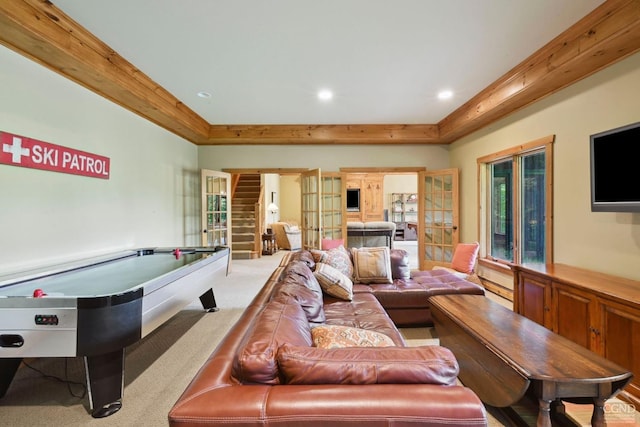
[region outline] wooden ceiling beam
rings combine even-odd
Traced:
[[[208,123],[176,98],[83,27],[78,24],[47,0],[0,0],[0,43],[15,51],[28,57],[125,108],[182,137],[197,144],[207,141],[209,129]]]
[[[449,143],[461,138],[570,85],[640,50],[640,0],[608,0],[585,17],[471,99],[439,123],[441,142]]]
[[[265,145],[273,144],[288,145],[323,144],[327,145],[336,144],[427,144],[440,143],[437,125],[381,125],[374,124],[370,125],[211,125],[208,144],[213,145],[254,145],[258,144]]]
[[[0,43],[37,62],[197,145],[259,145],[354,144],[447,144],[488,125],[602,69],[640,50],[640,0],[609,0],[481,92],[437,124],[271,125],[211,125],[147,76],[47,0],[0,0]]]

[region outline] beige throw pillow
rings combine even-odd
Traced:
[[[368,247],[364,248],[351,248],[354,270],[354,278],[357,283],[393,283],[390,256],[390,251],[388,247]]]
[[[316,264],[314,274],[318,281],[323,291],[327,294],[340,299],[351,301],[353,297],[353,284],[352,280],[339,270],[331,266],[331,265],[321,262]]]

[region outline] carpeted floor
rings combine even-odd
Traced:
[[[214,285],[214,291],[220,311],[213,313],[205,313],[197,300],[183,310],[140,342],[127,348],[125,366],[125,386],[122,409],[117,413],[105,419],[93,419],[88,412],[88,402],[84,392],[84,368],[81,358],[30,359],[25,361],[37,371],[23,365],[19,370],[6,396],[0,400],[0,425],[21,427],[92,426],[124,427],[129,426],[167,426],[167,414],[174,403],[225,334],[265,282],[287,251],[281,251],[273,255],[254,260],[233,260],[231,274],[223,281]],[[412,328],[401,330],[409,345],[425,345],[436,344],[438,340],[433,328]],[[488,408],[489,427],[513,425],[498,412]],[[588,411],[580,410],[587,418],[576,425],[588,425]],[[59,381],[63,378],[74,383],[70,384]]]

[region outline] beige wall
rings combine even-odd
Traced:
[[[199,173],[197,167],[197,149],[191,144],[31,61],[1,46],[0,48],[0,131],[11,133],[109,157],[111,162],[111,178],[104,180],[24,168],[0,164],[0,274],[46,264],[129,248],[199,243]]]
[[[389,213],[389,220],[391,220],[391,209],[390,204],[392,203],[391,196],[394,193],[417,193],[418,181],[417,174],[391,174],[389,175],[385,175],[383,184],[384,188],[384,204],[383,202],[384,209],[387,209]]]
[[[556,134],[554,161],[554,243],[555,261],[640,280],[640,213],[592,213],[590,209],[589,135],[605,130],[640,121],[640,54],[637,54],[490,126],[451,145],[451,166],[461,169],[461,229],[463,242],[478,239],[477,223],[476,158],[551,134]],[[635,182],[620,185],[639,185]]]
[[[342,167],[426,167],[430,169],[440,169],[448,167],[449,161],[448,147],[439,145],[418,146],[406,145],[394,147],[384,146],[344,146],[323,145],[317,146],[199,146],[198,160],[201,168],[214,169],[220,170],[226,168],[306,168],[311,169],[320,168],[324,171],[337,171]]]
[[[263,174],[261,177],[264,190],[264,199],[265,203],[264,222],[266,224],[270,224],[273,222],[277,222],[281,217],[280,194],[280,180],[278,174]],[[273,201],[279,209],[274,213],[269,212],[267,209],[272,200],[272,194],[273,192]]]
[[[294,221],[300,224],[301,222],[301,179],[299,175],[282,175],[280,178],[280,192],[278,197],[280,201],[280,218],[284,221]]]

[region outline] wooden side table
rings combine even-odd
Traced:
[[[267,232],[262,234],[262,243],[263,247],[262,251],[262,255],[273,255],[277,250],[275,234]]]

